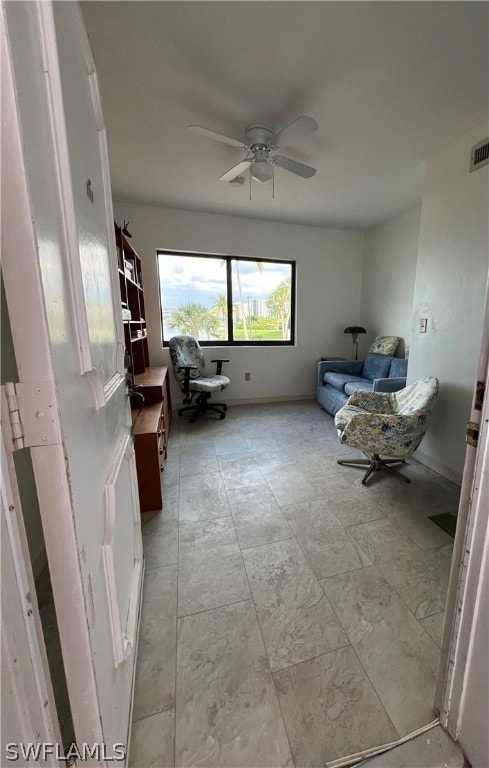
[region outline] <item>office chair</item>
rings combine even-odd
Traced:
[[[183,402],[187,406],[178,410],[179,417],[185,412],[193,411],[190,422],[194,422],[199,415],[209,412],[218,412],[220,419],[224,419],[227,409],[227,405],[223,403],[209,403],[212,393],[224,390],[230,383],[230,378],[221,375],[222,364],[230,360],[216,359],[210,361],[217,364],[216,375],[205,376],[205,360],[200,346],[197,340],[191,336],[175,336],[169,340],[169,348],[175,377],[180,383],[181,389],[185,396]],[[191,404],[195,396],[195,402]]]

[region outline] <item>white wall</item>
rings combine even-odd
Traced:
[[[470,147],[488,135],[488,126],[483,124],[438,153],[427,165],[421,215],[419,247],[413,309],[411,347],[408,380],[412,381],[431,374],[439,378],[440,393],[429,430],[418,452],[420,460],[456,481],[460,480],[465,458],[465,432],[469,414],[481,341],[484,301],[488,271],[488,165],[469,174]],[[419,320],[428,317],[428,333],[419,334]]]
[[[297,260],[296,346],[292,347],[237,347],[219,348],[230,361],[223,370],[232,379],[225,401],[303,397],[314,396],[317,360],[325,353],[351,357],[351,338],[343,333],[344,328],[359,321],[364,237],[361,233],[313,227],[308,227],[226,216],[165,209],[122,203],[114,203],[115,221],[129,220],[135,249],[141,256],[151,363],[155,365],[168,364],[168,349],[162,349],[156,256],[156,249],[172,249],[242,255],[258,258]],[[181,394],[171,377],[174,402],[181,402]],[[244,372],[251,372],[251,380],[245,383]],[[205,353],[210,360],[214,353],[209,349]]]
[[[365,240],[361,311],[361,324],[368,330],[364,338],[365,350],[369,347],[376,335],[396,335],[402,338],[396,353],[401,358],[409,351],[412,320],[412,314],[418,247],[421,206],[413,210],[396,217],[385,224],[365,234]]]

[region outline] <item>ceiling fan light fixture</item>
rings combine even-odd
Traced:
[[[266,160],[256,160],[251,166],[250,170],[252,178],[258,181],[263,182],[268,182],[272,180],[273,176],[273,166]]]

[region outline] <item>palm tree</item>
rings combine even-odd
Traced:
[[[281,327],[282,338],[286,340],[290,319],[291,297],[291,279],[286,277],[269,296],[267,300],[267,304],[274,316],[277,317]]]
[[[203,318],[202,330],[206,333],[208,341],[211,335],[218,336],[221,329],[221,323],[218,317],[211,310],[207,310]]]
[[[205,306],[195,302],[188,302],[181,305],[172,312],[169,322],[169,327],[173,329],[178,329],[183,333],[199,338],[200,331],[208,331],[210,310]],[[215,324],[217,319],[213,318]]]
[[[212,311],[216,313],[223,327],[225,335],[226,334],[227,318],[227,299],[226,294],[222,293],[216,296],[216,299],[212,309]]]
[[[243,295],[239,267],[239,261],[237,258],[234,262],[236,266],[236,278],[238,286],[239,298],[239,302],[241,310],[241,318],[243,323],[244,339],[249,341],[248,329],[247,325],[246,316],[244,309]],[[263,262],[255,262],[255,263],[260,274],[263,272]]]

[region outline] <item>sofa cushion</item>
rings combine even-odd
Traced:
[[[359,377],[354,375],[332,372],[326,372],[323,378],[324,382],[331,385],[340,391],[344,392],[346,383],[352,382],[358,381]]]
[[[373,381],[366,379],[357,378],[357,380],[350,382],[345,385],[345,394],[350,395],[357,391],[373,391]]]
[[[389,373],[389,378],[393,378],[406,377],[407,375],[408,360],[403,358],[394,358],[391,363],[391,367]]]
[[[389,356],[393,356],[400,341],[400,337],[394,336],[377,336],[372,343],[369,352]]]
[[[368,354],[363,366],[361,373],[362,378],[373,380],[379,378],[384,378],[388,377],[391,364],[393,358],[385,355],[369,353],[371,354]]]

